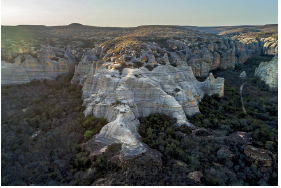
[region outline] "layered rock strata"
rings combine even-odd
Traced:
[[[144,54],[150,63],[152,62],[161,56],[163,62],[168,62],[173,63],[176,61],[186,61],[190,67],[191,66],[195,76],[208,76],[209,71],[218,68],[231,68],[235,67],[235,64],[247,62],[245,61],[255,55],[276,55],[278,51],[278,40],[270,37],[268,38],[239,38],[235,39],[223,37],[219,38],[218,37],[208,38],[204,36],[200,36],[194,37],[191,36],[187,37],[182,37],[178,40],[171,39],[167,40],[168,50],[164,49],[153,54],[150,53]],[[57,55],[64,55],[68,60],[70,59],[75,62],[75,58],[79,60],[86,55],[88,59],[97,59],[101,56],[108,61],[114,61],[114,53],[106,53],[108,49],[110,49],[112,44],[110,43],[94,50],[98,51],[92,51],[90,50],[86,53],[78,47],[68,46],[63,49],[56,47],[52,47],[53,52],[55,50]],[[5,59],[13,62],[13,59],[19,55],[38,55],[40,58],[43,54],[35,50],[31,43],[22,42],[19,44],[10,44],[9,47],[1,49],[1,56]],[[48,56],[50,59],[53,55],[46,52],[43,55],[49,54]],[[126,50],[119,53],[120,55],[124,55]],[[70,54],[73,58],[69,58]],[[124,56],[125,59],[128,57]]]
[[[55,53],[48,48],[44,47],[37,53],[37,58],[35,58],[30,55],[26,55],[25,57],[19,56],[15,59],[15,63],[7,63],[2,60],[1,67],[1,84],[17,84],[30,82],[32,80],[55,79],[59,75],[73,71],[74,69],[75,62],[72,61],[71,58],[66,59],[64,58],[56,58]],[[57,60],[51,60],[55,58]]]
[[[198,104],[205,94],[218,94],[223,97],[224,91],[224,78],[219,78],[215,79],[211,73],[205,82],[198,82],[194,76],[192,69],[186,62],[178,60],[173,62],[172,66],[167,58],[167,54],[160,55],[153,58],[153,54],[164,50],[155,44],[139,44],[140,49],[134,52],[132,44],[123,46],[120,52],[121,56],[104,61],[101,60],[110,53],[105,53],[102,46],[94,48],[85,55],[82,60],[76,67],[72,83],[80,83],[83,87],[83,104],[86,108],[84,115],[92,115],[106,118],[110,123],[104,126],[101,131],[83,146],[96,155],[104,151],[107,146],[112,143],[122,143],[122,151],[125,156],[135,156],[147,152],[147,147],[140,141],[138,132],[139,122],[137,118],[148,116],[153,113],[163,113],[175,118],[179,124],[186,124],[192,127],[193,125],[187,120],[186,116],[192,116],[200,112]],[[176,55],[171,55],[171,58],[178,59]]]
[[[195,76],[207,76],[210,70],[221,68],[227,69],[235,67],[235,64],[239,64],[246,62],[250,58],[255,55],[273,55],[277,54],[278,50],[278,40],[271,38],[240,38],[236,39],[226,38],[220,38],[208,39],[200,37],[188,37],[177,40],[168,40],[169,46],[175,51],[174,53],[181,57],[177,59],[179,59],[187,62],[187,64],[191,66]]]
[[[273,90],[278,90],[278,55],[277,55],[269,62],[261,62],[258,68],[256,68],[255,72],[255,76],[259,76],[265,83],[269,85],[269,87]]]

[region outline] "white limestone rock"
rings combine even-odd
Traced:
[[[246,72],[245,71],[241,72],[242,73],[238,76],[243,79],[244,79],[248,76],[246,76]]]
[[[255,72],[255,76],[259,76],[265,83],[269,85],[269,87],[273,90],[278,90],[278,55],[277,55],[269,62],[261,62],[258,68],[256,68]]]
[[[140,141],[138,133],[138,128],[140,124],[137,118],[148,116],[153,113],[163,113],[177,119],[177,124],[186,124],[191,127],[195,126],[188,121],[187,116],[192,116],[200,112],[198,104],[205,94],[218,94],[223,97],[224,91],[224,78],[219,78],[215,79],[211,73],[204,83],[197,81],[193,74],[192,69],[186,62],[180,60],[176,53],[170,53],[171,57],[169,61],[175,62],[177,66],[158,64],[156,58],[149,58],[154,61],[147,60],[147,64],[153,63],[159,65],[150,71],[143,65],[138,68],[128,67],[130,68],[115,67],[115,62],[104,62],[98,61],[85,65],[81,61],[76,68],[75,75],[71,81],[83,85],[82,94],[83,104],[86,108],[84,115],[92,115],[106,118],[110,123],[104,126],[100,132],[87,142],[84,146],[95,155],[101,153],[110,143],[122,143],[122,152],[126,155],[138,155],[147,151],[146,146]],[[153,56],[153,54],[149,54],[143,50],[140,60],[145,61],[145,56]],[[125,62],[126,66],[134,63],[130,62]]]

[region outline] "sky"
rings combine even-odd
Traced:
[[[80,23],[84,25],[98,26],[133,27],[141,25],[167,25],[212,26],[250,25],[278,24],[278,0],[1,0],[1,25],[44,25],[48,26],[65,25],[72,23]]]

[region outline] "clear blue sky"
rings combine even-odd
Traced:
[[[71,23],[78,23],[95,26],[113,26],[126,27],[144,25],[180,25],[203,26],[249,25],[278,24],[278,0],[1,0],[1,25],[17,25],[21,24],[38,25],[67,25]]]

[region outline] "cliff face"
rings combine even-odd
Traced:
[[[167,40],[168,50],[164,49],[160,52],[161,56],[163,52],[167,54],[161,57],[163,62],[174,63],[178,61],[185,61],[192,69],[195,76],[208,76],[210,70],[221,68],[233,68],[238,63],[243,63],[247,61],[247,59],[255,55],[267,54],[268,55],[275,55],[278,51],[278,40],[271,38],[239,38],[235,39],[227,38],[208,38],[204,36],[198,37],[183,37],[177,40],[173,40],[171,39]],[[75,64],[75,58],[78,59],[84,58],[82,66],[78,67],[87,70],[89,69],[85,67],[88,62],[96,61],[102,54],[105,61],[111,61],[112,55],[110,53],[104,56],[106,51],[111,48],[112,44],[108,44],[102,47],[96,48],[95,51],[90,50],[86,53],[81,51],[79,48],[68,46],[64,49],[53,47],[48,48],[44,47],[40,50],[35,50],[31,43],[24,43],[18,44],[13,44],[7,49],[1,49],[1,55],[5,61],[14,62],[14,59],[20,55],[24,56],[28,54],[33,56],[37,56],[38,61],[41,63],[40,59],[48,58],[51,59],[57,56],[66,58],[69,61]],[[159,53],[155,54],[146,53],[142,55],[147,56],[149,62],[157,61]]]
[[[269,87],[273,90],[278,90],[278,57],[277,55],[269,62],[264,62],[260,63],[259,67],[255,69],[255,76],[259,76],[265,83],[269,85]]]
[[[140,123],[137,118],[147,116],[153,113],[163,113],[176,118],[179,124],[186,124],[192,127],[193,125],[187,121],[186,116],[192,116],[198,113],[200,114],[198,104],[205,94],[211,95],[216,93],[223,97],[224,91],[224,78],[219,78],[215,79],[211,73],[204,83],[197,81],[193,74],[192,68],[185,62],[180,60],[177,55],[172,53],[168,56],[165,50],[154,44],[150,43],[141,43],[135,45],[125,45],[121,47],[120,54],[112,55],[116,52],[106,52],[100,49],[104,47],[97,47],[89,51],[75,69],[75,74],[71,83],[80,83],[83,87],[83,104],[86,108],[85,115],[92,115],[106,118],[110,123],[103,127],[101,131],[86,143],[85,147],[93,153],[98,154],[105,147],[110,144],[115,142],[123,144],[122,151],[127,155],[139,155],[147,150],[143,143],[139,140],[138,129]],[[109,58],[107,62],[101,60]],[[94,62],[89,62],[90,58]],[[132,49],[138,49],[137,51]]]
[[[74,70],[74,62],[70,58],[66,59],[62,58],[56,58],[55,54],[56,53],[46,47],[42,47],[42,49],[37,52],[37,58],[33,58],[31,55],[19,56],[15,59],[15,63],[7,63],[2,60],[1,67],[1,84],[13,84],[26,83],[36,79],[38,80],[47,79],[55,79],[57,76]],[[57,60],[52,60],[54,57]]]
[[[230,38],[212,39],[208,39],[197,37],[191,37],[183,39],[174,41],[170,39],[169,44],[171,48],[175,49],[176,52],[174,54],[179,56],[181,61],[185,61],[191,66],[195,76],[208,76],[209,71],[220,67],[223,68],[234,68],[236,63],[243,63],[247,61],[247,59],[255,55],[259,55],[264,54],[269,55],[273,55],[277,54],[278,48],[278,41],[272,38],[263,38],[259,39],[253,38],[239,38],[234,40]]]

